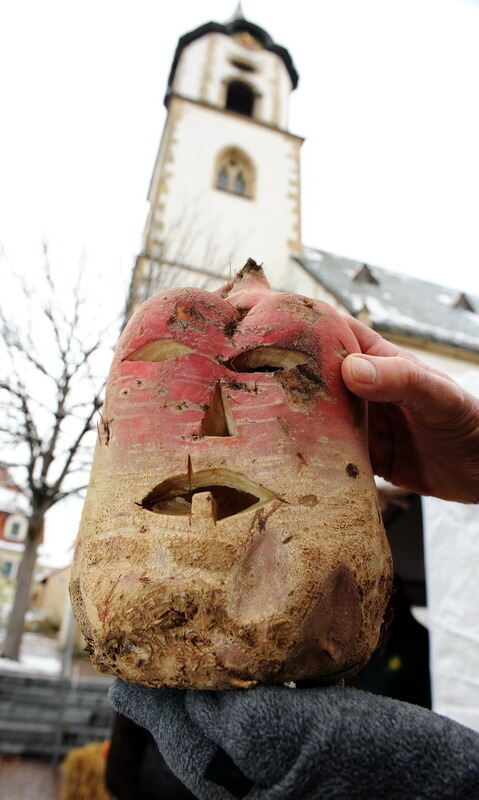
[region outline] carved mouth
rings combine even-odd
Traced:
[[[140,506],[155,513],[173,516],[191,515],[212,517],[215,521],[236,515],[248,509],[261,506],[268,501],[277,498],[274,493],[262,486],[251,481],[244,474],[222,469],[210,469],[185,474],[167,479],[158,485],[143,498]]]

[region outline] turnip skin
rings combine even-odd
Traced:
[[[196,289],[170,289],[149,299],[131,320],[121,337],[111,368],[90,485],[81,523],[71,586],[73,604],[96,667],[145,685],[220,689],[309,678],[330,681],[360,669],[377,645],[391,584],[391,562],[367,451],[367,425],[364,405],[349,394],[339,375],[344,355],[360,349],[346,321],[329,305],[296,295],[272,292],[258,268],[241,272],[233,286],[215,294]],[[229,489],[240,488],[240,502],[257,492],[260,501],[233,515]],[[151,342],[158,342],[157,357],[170,356],[162,361],[144,361],[141,356],[151,357]],[[266,356],[274,354],[274,371],[263,371]],[[213,405],[216,417],[223,415],[216,428],[208,412]],[[287,368],[276,369],[282,358]],[[293,367],[296,352],[301,363]]]

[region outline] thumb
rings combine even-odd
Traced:
[[[418,420],[439,425],[455,421],[457,425],[458,414],[463,410],[465,394],[459,386],[446,376],[432,370],[418,361],[400,356],[370,356],[356,354],[345,357],[342,366],[342,378],[351,391],[364,399],[375,402],[388,402],[399,406],[418,416]]]

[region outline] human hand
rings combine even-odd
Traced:
[[[410,353],[387,341],[365,325],[352,317],[347,319],[359,343],[362,355],[347,355],[342,365],[342,377],[350,391],[369,401],[369,442],[371,463],[375,473],[394,484],[418,493],[466,503],[479,503],[479,400],[465,391],[447,375],[425,364]]]

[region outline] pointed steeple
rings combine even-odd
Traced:
[[[227,24],[245,19],[242,8],[241,2],[240,0],[237,4],[235,9],[231,17],[225,21],[225,24]]]

